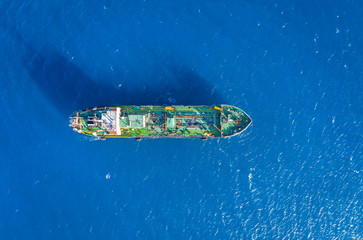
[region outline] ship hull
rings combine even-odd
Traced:
[[[239,134],[247,128],[252,122],[251,118],[239,108],[228,105],[206,105],[190,106],[179,105],[175,106],[126,106],[96,107],[74,112],[70,118],[70,125],[76,132],[91,136],[98,137],[102,139],[111,138],[134,138],[138,139],[147,138],[200,138],[205,139],[210,138],[231,137]]]

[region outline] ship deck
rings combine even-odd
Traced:
[[[221,136],[220,111],[211,106],[173,106],[169,107],[159,106],[119,106],[117,107],[104,107],[84,110],[78,112],[80,123],[80,129],[83,129],[82,133],[95,136],[116,137],[129,137],[133,138],[138,137],[201,137],[205,136],[212,137],[217,137]],[[118,109],[120,114],[118,119],[116,116]]]

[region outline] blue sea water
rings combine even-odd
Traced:
[[[0,105],[1,109],[0,168],[0,239],[363,239],[363,143],[362,139],[363,95],[363,2],[353,0],[257,1],[82,1],[58,0],[50,1],[0,1]],[[254,122],[242,135],[228,139],[211,140],[165,139],[137,141],[111,139],[100,141],[75,133],[68,125],[68,117],[73,111],[94,106],[121,104],[215,104],[220,103],[235,105],[247,112]]]

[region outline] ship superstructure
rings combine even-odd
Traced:
[[[230,137],[239,134],[249,126],[252,121],[250,117],[240,109],[236,107],[228,105],[206,105],[190,106],[178,105],[176,106],[126,106],[96,107],[74,112],[70,118],[70,125],[74,131],[103,139],[110,138],[137,138],[135,139],[148,138],[173,137],[174,138],[198,137],[202,139],[224,137]]]

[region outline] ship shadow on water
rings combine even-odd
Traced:
[[[24,60],[24,65],[31,77],[44,95],[56,106],[58,110],[69,116],[73,111],[96,106],[121,105],[200,105],[217,104],[222,103],[222,98],[215,89],[206,81],[193,71],[185,67],[163,66],[165,72],[165,76],[159,75],[153,78],[149,79],[120,79],[124,84],[120,87],[94,80],[90,77],[80,68],[60,54],[57,53],[45,54],[34,51],[32,47],[28,47]]]

